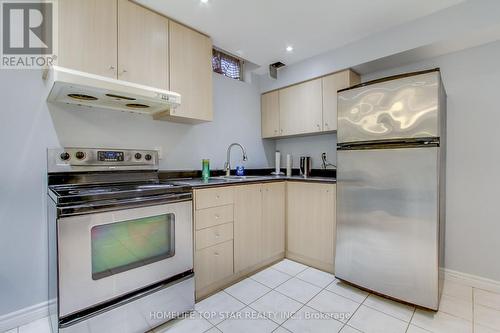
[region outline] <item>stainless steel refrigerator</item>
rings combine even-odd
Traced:
[[[428,71],[406,74],[373,81],[338,92],[337,171],[337,231],[335,265],[335,274],[339,279],[389,297],[431,309],[438,310],[439,263],[443,255],[441,249],[444,226],[445,152],[446,120],[446,95],[438,68]]]

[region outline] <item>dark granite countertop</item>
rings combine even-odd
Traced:
[[[224,178],[224,172],[221,170],[215,170],[211,171],[211,178],[207,181],[201,180],[201,171],[197,170],[189,171],[160,171],[160,179],[170,181],[176,184],[190,186],[194,188],[205,187],[223,186],[243,184],[255,182],[267,182],[290,181],[329,183],[336,183],[336,174],[335,170],[330,170],[313,169],[310,177],[306,178],[299,175],[299,169],[292,170],[292,176],[288,177],[284,175],[276,176],[270,174],[275,169],[249,169],[245,171],[246,177],[238,177]],[[234,176],[234,172],[231,174]]]

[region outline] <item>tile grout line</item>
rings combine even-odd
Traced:
[[[274,268],[271,265],[270,268],[281,273],[288,275],[290,278],[284,281],[273,288],[268,292],[255,300],[250,304],[242,303],[246,305],[254,311],[259,312],[250,305],[268,294],[272,291],[274,291],[292,300],[297,302],[302,305],[298,310],[293,313],[291,317],[286,319],[283,323],[280,324],[269,318],[264,314],[262,315],[272,322],[279,325],[276,329],[281,327],[285,329],[282,325],[290,319],[292,318],[292,316],[306,306],[339,322],[344,325],[340,328],[342,329],[345,325],[344,323],[336,319],[329,315],[311,307],[306,304],[309,302],[315,297],[323,291],[334,282],[336,278],[325,286],[326,287],[321,287],[299,278],[297,276],[308,269],[313,267],[308,266],[294,275],[289,274]],[[305,303],[301,302],[282,293],[275,289],[294,278],[296,278],[304,282],[321,289],[314,295],[314,296]],[[269,288],[270,287],[256,280],[252,279],[253,274],[249,278],[258,283]],[[227,293],[231,296],[241,302],[242,301]]]
[[[368,293],[364,300],[360,303],[359,304],[359,305],[353,313],[345,323],[341,330],[346,326],[352,327],[349,325],[348,324],[354,316],[359,309],[363,306],[365,302],[371,294],[372,293]],[[360,329],[353,327],[357,330],[361,332],[363,332]],[[341,294],[340,296],[342,296]]]
[[[325,315],[329,317],[328,315],[310,307],[306,304],[309,302],[315,297],[323,291],[329,284],[325,287],[322,289],[318,286],[312,284],[306,281],[302,280],[296,276],[294,276],[294,277],[305,283],[307,283],[313,286],[320,288],[320,290],[316,293],[305,303],[302,302],[292,298],[291,297],[284,294],[279,291],[274,289],[277,292],[291,299],[296,301],[302,305],[292,316],[298,312],[302,309],[307,306],[307,307],[319,312],[320,313]],[[281,326],[293,317],[290,317],[277,327],[283,327]],[[283,284],[280,284],[280,285],[275,288],[277,288]],[[331,319],[335,320],[337,319],[333,318]],[[301,272],[308,270],[306,269]],[[301,273],[300,271],[297,275]],[[285,327],[282,328],[286,329]],[[288,281],[292,279],[287,280]]]
[[[405,322],[407,322],[406,320],[404,320],[393,315],[385,312],[381,310],[374,307],[375,306],[368,305],[364,303],[369,296],[372,295],[376,295],[372,293],[370,293],[362,304],[363,305],[371,309],[383,314],[391,317],[398,320]],[[415,312],[416,308],[415,306],[411,306],[413,307],[412,315],[409,322],[407,323],[411,323],[411,318],[412,319]],[[401,303],[394,301],[398,304],[400,304]],[[390,299],[387,300],[391,301]]]
[[[411,324],[411,323],[416,311],[416,307],[414,307],[412,315],[408,323],[407,329],[406,329],[405,333],[407,333]]]
[[[476,332],[475,331],[475,294],[474,287],[472,287],[471,289],[472,295],[472,333]]]
[[[329,317],[343,324],[339,331],[340,333],[347,324],[348,320],[344,323],[339,320],[336,319],[330,315],[320,311],[310,306],[308,306],[309,307],[316,311]],[[321,292],[325,291],[332,292],[326,289],[327,288],[337,279],[334,275],[334,280],[321,289],[319,293],[314,296],[313,298],[320,294]],[[356,309],[353,314],[353,316],[356,311],[358,310]],[[308,301],[309,303],[312,299]],[[337,295],[339,294],[333,293]],[[342,297],[344,296],[338,295]],[[308,281],[303,281],[306,282]],[[307,307],[307,303],[306,305]]]
[[[257,300],[263,297],[272,291],[274,291],[292,300],[297,302],[302,305],[297,311],[293,312],[292,316],[302,309],[306,304],[292,298],[282,293],[275,289],[294,278],[296,278],[296,276],[309,268],[309,266],[306,267],[306,268],[296,274],[296,275],[292,276],[284,272],[282,272],[276,269],[275,270],[284,274],[286,274],[290,276],[290,278],[283,282],[279,284],[270,291],[254,301],[251,304],[255,303]],[[278,325],[277,329],[283,325],[286,321],[288,321],[291,317],[286,319],[282,324],[277,323],[273,320],[269,318],[264,314],[262,315],[274,323],[278,324]],[[255,311],[259,312],[259,311],[251,307],[251,305],[247,305]],[[317,293],[321,292],[321,290]],[[255,281],[258,282],[259,284],[259,281]],[[313,297],[314,298],[317,294]]]
[[[256,273],[246,278],[250,278],[253,281],[270,289],[270,290],[258,298],[253,301],[249,304],[246,303],[232,295],[228,292],[224,291],[228,288],[226,288],[222,290],[221,291],[233,298],[239,302],[245,305],[246,306],[241,309],[237,311],[240,311],[246,307],[248,307],[255,311],[259,312],[250,306],[250,305],[260,299],[275,289],[271,288],[251,278],[254,275],[258,273]],[[272,268],[272,266],[268,267],[271,268],[279,272],[288,275],[290,278],[276,286],[275,288],[276,288],[293,278],[294,276],[291,275],[273,268]],[[226,318],[220,322],[216,325],[213,325],[216,327],[226,320],[228,319]],[[309,266],[305,268],[296,274],[299,274],[305,270],[310,267]],[[245,280],[245,279],[240,281],[240,282]],[[275,322],[271,320],[274,324]],[[265,315],[263,316],[267,318]]]

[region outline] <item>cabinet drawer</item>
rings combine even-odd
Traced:
[[[219,225],[233,221],[233,204],[199,210],[195,212],[195,225],[196,230],[198,230],[214,226]]]
[[[219,187],[216,188],[196,190],[195,195],[196,209],[201,209],[225,205],[233,203],[233,187]]]
[[[229,241],[197,251],[196,251],[194,268],[195,272],[196,289],[199,290],[214,283],[232,275],[233,273],[233,240],[229,240]]]
[[[196,231],[195,235],[196,243],[196,249],[199,250],[233,239],[233,222],[228,223]]]

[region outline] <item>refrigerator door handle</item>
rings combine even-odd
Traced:
[[[439,138],[435,138],[426,138],[406,140],[397,140],[375,141],[367,141],[348,143],[341,143],[337,144],[337,150],[368,150],[387,149],[410,148],[417,148],[438,147],[440,146],[440,142]]]

